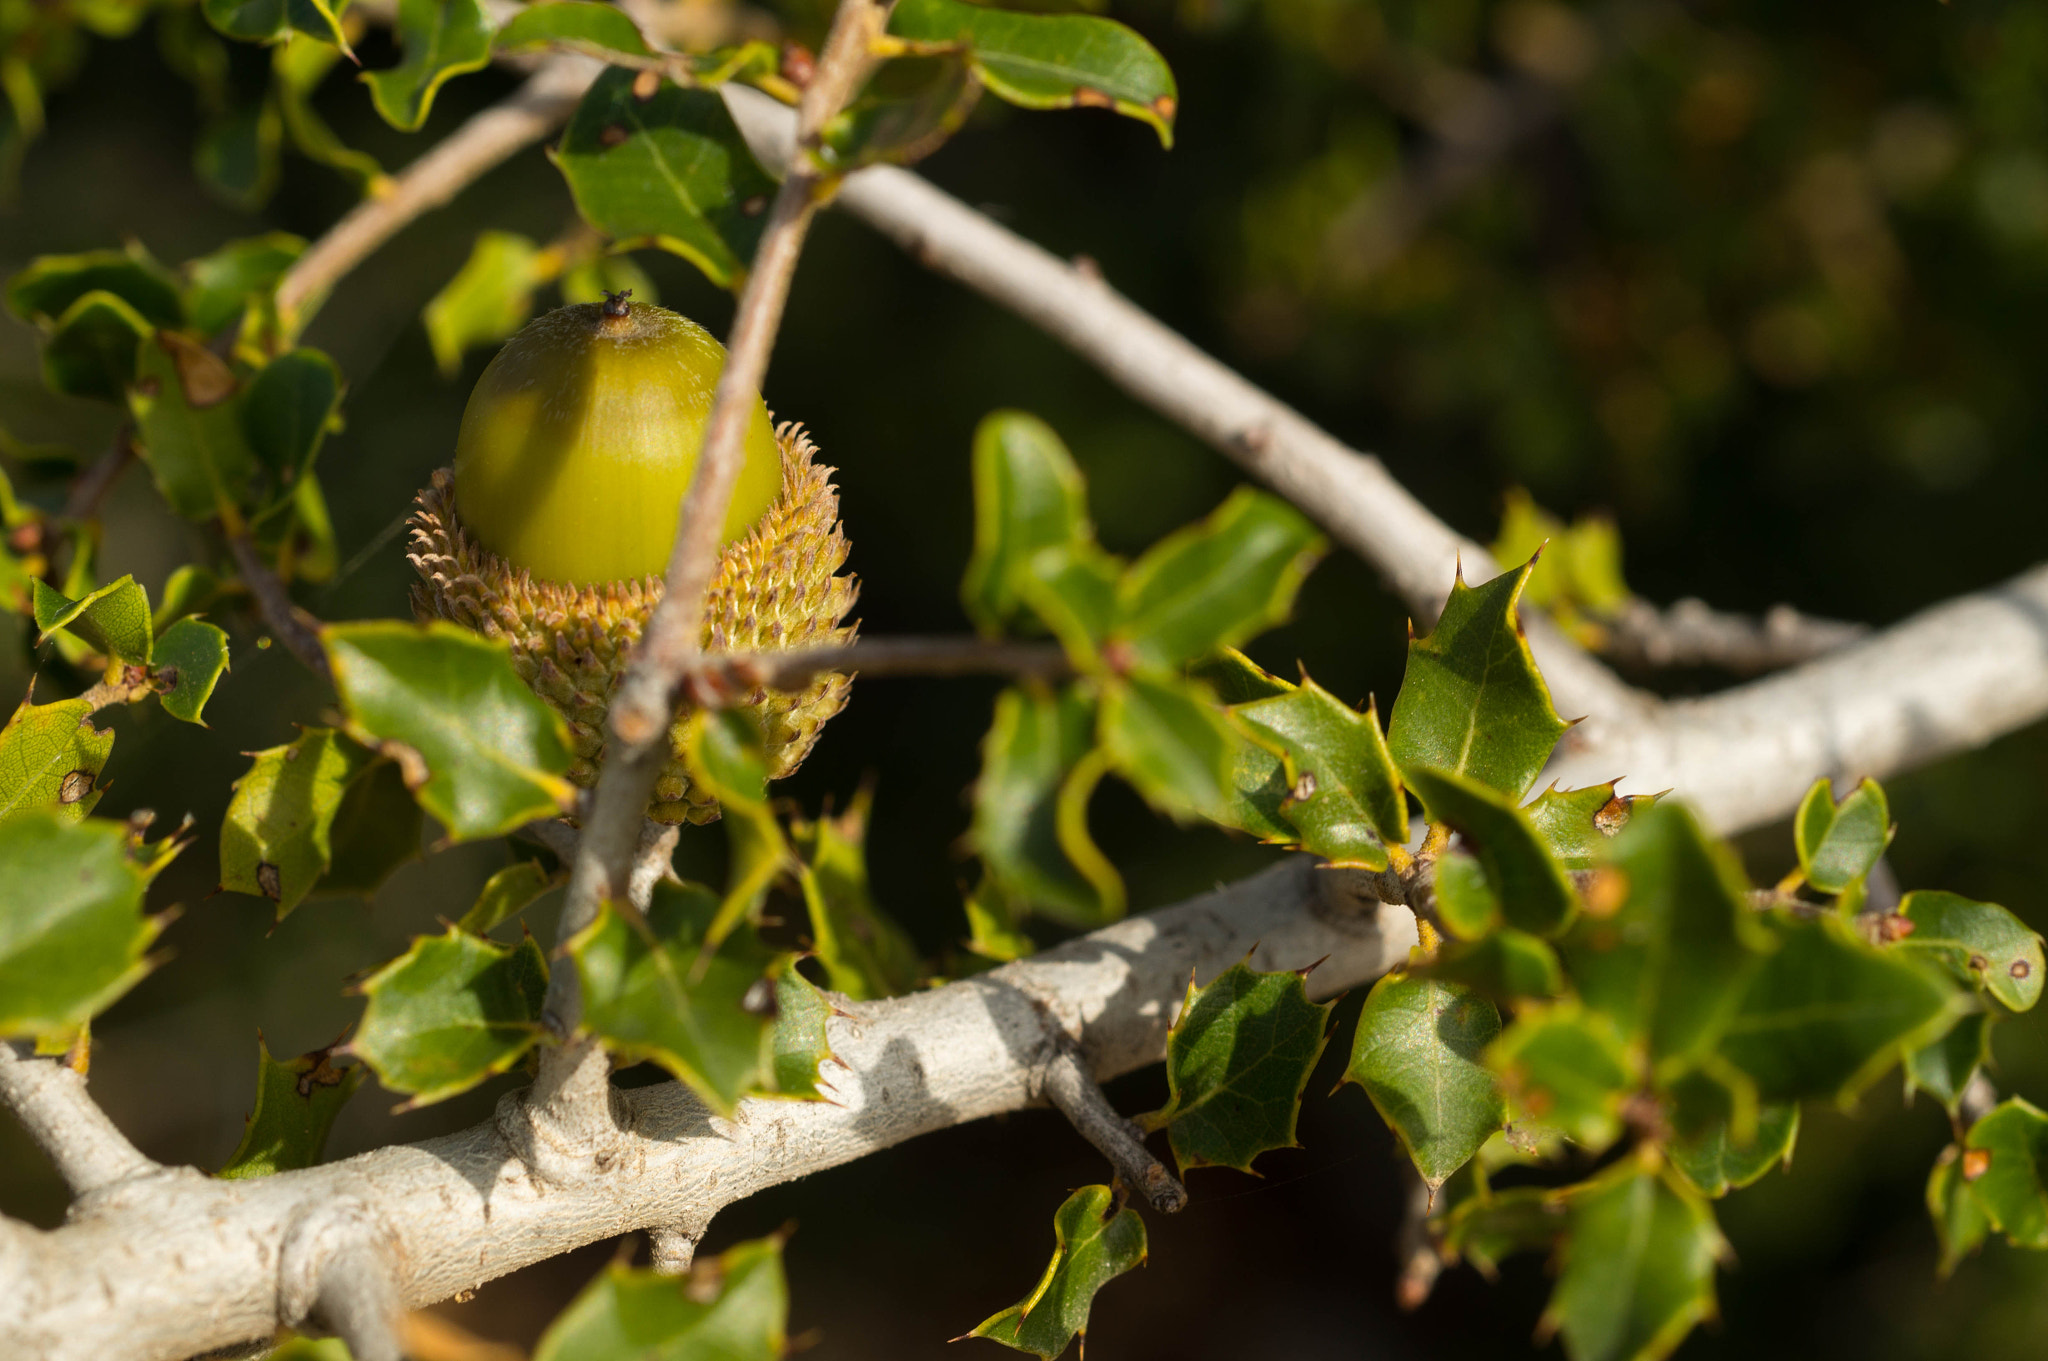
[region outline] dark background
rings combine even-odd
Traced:
[[[1107,113],[1026,115],[990,102],[925,172],[1053,251],[1093,256],[1112,284],[1357,447],[1373,450],[1440,516],[1484,540],[1513,484],[1561,512],[1612,511],[1638,592],[1758,611],[1778,601],[1879,625],[2040,558],[2048,418],[2041,373],[2048,300],[2048,7],[1991,0],[1610,5],[1567,10],[1363,0],[1121,0],[1114,9],[1167,52],[1184,96],[1176,148]],[[925,272],[856,222],[827,213],[812,236],[766,393],[777,413],[805,420],[840,475],[867,633],[964,629],[954,590],[970,539],[966,450],[975,421],[998,405],[1037,411],[1064,434],[1088,473],[1103,540],[1128,552],[1211,508],[1238,473],[1023,323]],[[506,853],[499,842],[435,853],[401,871],[373,900],[312,902],[273,930],[267,903],[215,893],[217,823],[244,759],[323,711],[315,683],[243,625],[207,731],[122,712],[104,813],[193,814],[199,837],[157,888],[185,911],[164,939],[175,956],[96,1025],[94,1091],[148,1154],[213,1168],[234,1148],[251,1095],[256,1031],[281,1055],[329,1042],[359,1013],[341,985],[461,910]],[[1301,1149],[1268,1156],[1262,1179],[1204,1170],[1182,1216],[1149,1216],[1152,1263],[1100,1296],[1090,1339],[1098,1358],[1521,1356],[1548,1288],[1543,1262],[1519,1259],[1494,1286],[1458,1269],[1413,1316],[1392,1309],[1392,1242],[1404,1189],[1393,1141],[1355,1088],[1327,1097],[1354,1000],[1303,1112]],[[1719,1206],[1739,1263],[1721,1278],[1722,1321],[1687,1342],[1682,1357],[2036,1358],[2048,1344],[2048,1262],[1997,1246],[1941,1284],[1919,1193],[1947,1120],[1885,1079],[1852,1112],[1810,1109],[1794,1166]],[[792,1326],[825,1358],[928,1357],[1036,1281],[1059,1199],[1103,1170],[1056,1116],[1038,1111],[937,1135],[736,1206],[714,1224],[707,1251],[791,1223]],[[354,198],[333,171],[288,155],[276,196],[253,214],[211,200],[190,167],[201,115],[144,30],[93,46],[0,220],[0,268],[135,237],[170,264],[268,228],[318,235]],[[348,424],[320,460],[345,558],[377,538],[449,452],[480,351],[458,383],[437,378],[417,315],[487,225],[549,239],[570,220],[562,182],[536,150],[489,176],[353,274],[308,331],[349,376]],[[811,809],[878,778],[870,859],[878,895],[936,959],[962,938],[960,836],[992,684],[867,682],[786,793]],[[2048,734],[2038,728],[1891,782],[1899,879],[1995,900],[2048,925]],[[1528,63],[1580,77],[1376,271],[1359,269],[1346,228],[1438,153],[1426,94],[1474,77],[1519,90]],[[1310,578],[1295,622],[1252,649],[1275,670],[1300,660],[1342,697],[1391,696],[1400,679],[1404,612],[1354,560],[1334,555]],[[1098,798],[1094,824],[1142,910],[1246,872],[1273,853],[1220,834],[1173,829],[1114,787]],[[131,570],[150,587],[206,545],[131,471],[110,500],[103,579]],[[490,1286],[452,1314],[481,1334],[527,1343],[613,1250],[602,1244]],[[31,330],[0,325],[0,421],[17,437],[102,447],[112,416],[41,394]],[[456,1128],[485,1116],[510,1080],[401,1118],[373,1083],[342,1116],[331,1154]],[[331,618],[403,614],[408,571],[395,542],[306,603]],[[62,1189],[13,1125],[0,1121],[0,1208],[45,1225],[62,1216]],[[316,102],[346,140],[400,166],[426,144],[378,124],[363,92],[337,73]],[[2000,1087],[2048,1100],[2048,1049],[2034,1015],[1998,1032]],[[666,302],[723,333],[731,303],[679,261],[642,254]],[[441,135],[513,85],[494,71],[446,87],[425,136]],[[1752,875],[1775,878],[1791,859],[1783,826],[1741,841]],[[18,698],[33,666],[24,638],[6,647],[0,697]],[[1115,1085],[1124,1110],[1157,1105],[1162,1083],[1150,1072]],[[718,835],[685,836],[685,871],[716,872]],[[236,79],[260,82],[261,53],[237,50]]]

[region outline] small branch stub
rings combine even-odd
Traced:
[[[1116,1112],[1096,1082],[1074,1040],[1047,1017],[1046,1024],[1053,1051],[1043,1067],[1042,1086],[1043,1096],[1065,1115],[1076,1131],[1108,1159],[1119,1177],[1162,1213],[1176,1213],[1188,1203],[1185,1188],[1144,1146],[1140,1128]]]

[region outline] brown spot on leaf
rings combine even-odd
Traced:
[[[1316,794],[1318,787],[1317,779],[1313,771],[1304,770],[1291,789],[1289,795],[1289,803],[1301,803],[1311,798]]]
[[[255,876],[259,888],[265,897],[273,901],[281,901],[281,874],[278,866],[269,862],[260,862],[257,867]]]
[[[2015,959],[2009,967],[2009,975],[2015,979],[2023,980],[2029,977],[2031,973],[2031,966],[2028,960],[2022,959]]]
[[[1991,1165],[1993,1156],[1991,1149],[1973,1148],[1964,1151],[1961,1160],[1961,1171],[1965,1182],[1973,1182],[1987,1173]]]
[[[1968,966],[1972,971],[1979,972],[1987,971],[1990,965],[1989,959],[1985,955],[1972,953],[1968,961]]]
[[[151,687],[161,693],[173,690],[177,687],[180,672],[176,666],[164,666],[154,670],[151,677]]]
[[[1609,866],[1593,870],[1585,886],[1584,893],[1586,915],[1596,918],[1612,917],[1626,901],[1629,888],[1627,876],[1622,870]]]
[[[75,769],[64,776],[59,788],[58,799],[61,805],[75,804],[85,798],[94,789],[95,777],[93,773],[84,769]]]
[[[331,1063],[335,1050],[331,1047],[310,1052],[295,1060],[292,1066],[298,1074],[296,1093],[303,1098],[310,1098],[315,1087],[339,1086],[347,1078],[347,1072]]]
[[[650,70],[642,70],[635,78],[632,84],[632,94],[640,103],[650,101],[658,91],[660,84],[660,77],[657,72]]]
[[[1173,121],[1177,113],[1177,99],[1169,95],[1161,95],[1153,100],[1151,106],[1156,115],[1164,121],[1169,123]]]
[[[1104,91],[1086,86],[1078,86],[1074,96],[1076,106],[1090,108],[1114,108],[1115,100]]]
[[[1616,795],[1612,797],[1595,812],[1592,819],[1595,829],[1605,836],[1613,837],[1625,826],[1632,814],[1632,797]]]
[[[616,148],[628,140],[629,132],[622,124],[607,124],[600,132],[599,137],[600,144],[607,149]]]

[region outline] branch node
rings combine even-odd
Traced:
[[[688,1273],[693,1265],[695,1251],[705,1232],[704,1226],[662,1225],[646,1229],[651,1249],[651,1264],[654,1270],[663,1275],[678,1276]]]
[[[404,1361],[399,1332],[401,1308],[393,1242],[366,1204],[351,1197],[310,1208],[290,1225],[281,1244],[277,1296],[279,1323],[294,1328],[310,1325],[327,1330],[345,1342],[356,1361]]]
[[[585,1036],[542,1048],[538,1075],[532,1087],[505,1095],[499,1102],[495,1116],[497,1130],[537,1182],[567,1187],[584,1185],[617,1169],[629,1119],[626,1104],[609,1082],[610,1058],[595,1039]]]

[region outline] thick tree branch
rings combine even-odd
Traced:
[[[13,1043],[0,1041],[0,1104],[6,1104],[35,1143],[44,1150],[73,1194],[81,1196],[160,1170],[158,1165],[138,1151],[114,1125],[89,1094],[85,1076],[59,1060],[23,1055]]]
[[[1305,858],[1294,857],[1248,880],[1180,906],[1133,918],[1040,955],[931,991],[880,1003],[841,1002],[829,1036],[842,1066],[827,1068],[829,1102],[744,1101],[732,1121],[714,1118],[678,1083],[617,1092],[622,1133],[606,1175],[563,1185],[539,1181],[494,1120],[461,1133],[300,1172],[226,1183],[192,1175],[153,1183],[153,1194],[101,1205],[58,1230],[0,1232],[0,1354],[56,1361],[172,1361],[270,1335],[285,1317],[280,1272],[286,1244],[335,1204],[349,1203],[368,1237],[389,1243],[398,1302],[417,1308],[584,1244],[653,1226],[704,1226],[720,1208],[771,1186],[842,1164],[915,1136],[1040,1102],[1047,1018],[1074,1040],[1099,1081],[1160,1059],[1172,1010],[1192,972],[1205,982],[1252,952],[1255,969],[1298,968],[1327,955],[1306,981],[1321,998],[1367,981],[1405,958],[1415,936],[1406,910],[1345,900]],[[318,1255],[291,1257],[294,1282],[326,1278]],[[500,1112],[522,1104],[523,1092],[503,1100]]]

